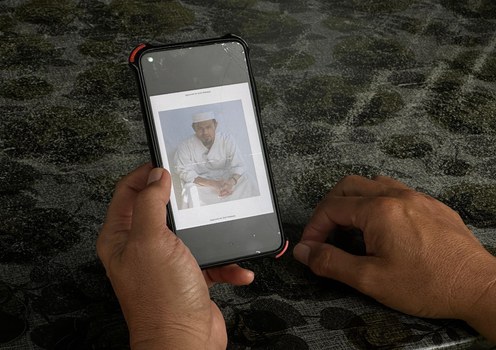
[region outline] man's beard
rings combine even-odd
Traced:
[[[202,140],[203,145],[208,148],[210,148],[213,144],[215,139],[214,137],[208,140]]]

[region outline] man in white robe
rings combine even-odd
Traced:
[[[232,137],[225,133],[217,132],[217,123],[213,111],[194,114],[192,126],[195,134],[181,143],[176,152],[174,161],[176,170],[182,182],[183,208],[192,207],[251,197],[260,194],[245,171],[244,165],[238,148]]]

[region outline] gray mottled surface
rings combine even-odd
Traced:
[[[430,194],[458,210],[488,250],[496,254],[496,3],[491,0],[427,0],[423,1],[307,0],[275,1],[239,0],[185,1],[2,0],[0,6],[0,347],[7,349],[125,349],[128,335],[116,301],[96,258],[94,243],[116,180],[149,158],[134,80],[126,63],[128,54],[139,42],[175,42],[219,36],[229,32],[243,36],[251,46],[252,63],[262,106],[262,120],[286,231],[294,243],[317,201],[341,177],[348,174],[387,174]],[[280,262],[264,260],[247,264],[259,275],[252,286],[240,288],[217,286],[212,292],[227,320],[231,349],[425,348],[437,345],[465,349],[478,340],[474,332],[460,321],[419,319],[394,312],[340,284],[316,278],[287,254]]]

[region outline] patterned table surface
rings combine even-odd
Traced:
[[[177,42],[237,33],[248,41],[262,108],[262,118],[285,230],[294,243],[318,200],[341,177],[348,174],[393,176],[457,209],[487,249],[496,254],[496,2],[492,0],[271,0],[173,0],[167,1],[101,0],[0,0],[0,347],[7,349],[121,349],[127,347],[127,331],[119,307],[95,253],[94,243],[116,180],[149,158],[134,80],[126,62],[129,51],[140,42]],[[287,253],[280,261],[264,260],[247,263],[258,275],[251,287],[214,286],[212,296],[226,317],[230,349],[254,349],[429,348],[436,346],[463,348],[483,345],[475,332],[460,321],[419,319],[385,308],[348,287],[313,275]]]

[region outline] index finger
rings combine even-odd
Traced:
[[[327,196],[317,207],[313,215],[307,224],[303,232],[301,240],[307,240],[321,242],[325,242],[329,234],[339,226],[354,227],[362,229],[366,219],[363,214],[363,209],[372,198],[365,197]]]
[[[248,285],[253,281],[254,277],[253,271],[243,268],[236,264],[232,264],[224,266],[210,268],[202,271],[206,282],[209,288],[218,283],[227,283],[238,286]]]

